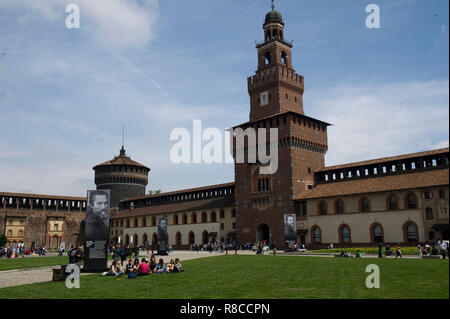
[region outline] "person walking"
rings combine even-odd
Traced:
[[[399,257],[402,258],[401,250],[399,244],[397,244],[396,247],[396,256],[395,258]]]
[[[121,262],[121,266],[123,266],[123,262],[124,262],[126,258],[127,252],[126,248],[122,246],[119,251],[120,258]]]

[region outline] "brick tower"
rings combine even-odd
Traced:
[[[296,73],[292,66],[291,43],[285,40],[282,15],[273,8],[267,13],[263,27],[265,40],[256,46],[258,53],[258,68],[255,75],[248,78],[248,91],[250,98],[250,121],[234,127],[244,130],[252,127],[255,131],[261,128],[278,128],[278,170],[270,175],[260,173],[260,167],[264,166],[261,162],[251,163],[246,156],[244,163],[235,162],[235,195],[237,212],[238,236],[240,243],[266,240],[273,243],[280,248],[284,248],[284,214],[296,213],[293,198],[313,185],[313,173],[324,166],[324,156],[327,150],[327,123],[304,115],[303,106],[304,77]],[[236,137],[233,144],[236,157]],[[247,142],[243,153],[248,152]]]
[[[124,147],[122,146],[119,156],[116,156],[111,160],[95,166],[93,168],[95,172],[95,183],[98,189],[111,189],[111,197],[110,208],[118,207],[120,201],[126,198],[132,197],[145,196],[145,189],[148,182],[148,174],[150,169],[139,163],[130,159],[126,154]]]

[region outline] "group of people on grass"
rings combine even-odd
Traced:
[[[47,251],[46,246],[34,247],[30,249],[28,249],[25,245],[21,245],[19,246],[11,246],[9,247],[5,246],[0,249],[0,258],[14,258],[23,257],[26,255],[34,255],[45,256]]]
[[[140,262],[138,257],[133,260],[132,258],[129,259],[125,269],[123,269],[120,261],[115,259],[108,272],[103,273],[102,275],[109,276],[119,277],[123,275],[127,275],[130,280],[138,277],[136,276],[146,276],[151,274],[174,273],[183,272],[182,266],[179,258],[173,259],[166,265],[161,257],[157,263],[155,255],[152,255],[150,259],[142,258]]]
[[[417,243],[417,245],[418,253],[419,257],[426,256],[436,256],[441,255],[443,259],[448,258],[448,254],[449,242],[444,240],[443,241],[439,240],[438,240],[437,244],[433,242],[431,243],[428,241],[424,243]]]

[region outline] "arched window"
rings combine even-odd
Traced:
[[[417,208],[417,196],[413,193],[408,193],[406,197],[406,207],[409,209],[413,209]]]
[[[195,243],[195,235],[193,231],[190,231],[189,234],[189,244],[194,245]]]
[[[281,54],[282,63],[285,64],[287,64],[287,56],[286,52],[283,51]]]
[[[23,230],[19,230],[18,233],[18,237],[23,237]]]
[[[360,201],[360,211],[363,212],[369,212],[370,210],[370,203],[369,199],[365,196],[363,196]]]
[[[327,214],[327,205],[325,201],[321,201],[319,204],[319,214]]]
[[[138,220],[136,217],[134,220],[134,227],[138,227]]]
[[[220,217],[221,219],[225,218],[225,213],[223,209],[221,210],[220,211]]]
[[[351,241],[351,237],[350,228],[346,225],[342,225],[341,228],[340,234],[341,239],[341,243],[350,243]]]
[[[182,224],[187,224],[187,215],[185,212],[182,217]]]
[[[393,195],[390,195],[388,199],[388,210],[398,210],[398,200],[397,196]]]
[[[7,233],[7,237],[12,237],[12,233],[13,235],[12,230],[8,230]]]
[[[176,246],[179,248],[181,248],[182,244],[182,236],[180,232],[177,232],[176,235]]]
[[[202,234],[202,242],[203,244],[207,244],[208,242],[208,233],[205,229]]]
[[[130,226],[130,221],[128,218],[126,222],[126,227],[129,228]]]
[[[207,221],[207,216],[206,212],[202,212],[201,218],[201,222],[204,223],[208,222]]]
[[[178,215],[174,215],[173,218],[173,223],[174,225],[178,225]]]
[[[192,212],[191,219],[191,223],[196,224],[197,222],[197,216],[195,212],[193,214]]]
[[[412,223],[408,223],[406,228],[407,234],[407,242],[417,242],[417,230],[416,226]]]
[[[156,218],[154,215],[152,218],[152,226],[156,226]]]
[[[146,219],[146,217],[142,217],[142,226],[145,227],[147,226]]]
[[[372,228],[372,230],[373,242],[377,243],[379,242],[383,242],[383,231],[381,226],[377,224],[375,224]]]
[[[232,217],[236,217],[236,210],[234,209],[232,209]]]
[[[339,199],[337,199],[335,203],[335,212],[336,214],[340,214],[344,213],[344,204],[343,200]]]
[[[212,211],[210,215],[210,222],[216,222],[217,220],[217,216],[215,211]]]
[[[425,211],[426,215],[426,220],[433,220],[434,216],[433,218],[433,212],[432,208],[428,207],[427,207]]]
[[[321,231],[319,227],[317,226],[313,226],[311,231],[312,237],[312,242],[316,244],[321,243]]]
[[[266,52],[265,57],[265,63],[266,65],[271,63],[271,54],[270,52]]]

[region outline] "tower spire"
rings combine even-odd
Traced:
[[[120,151],[120,155],[118,156],[127,156],[125,155],[124,142],[124,124],[123,122],[122,129],[122,147]]]
[[[272,4],[271,7],[273,11],[275,9],[274,0],[271,0]]]

